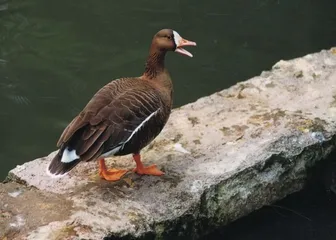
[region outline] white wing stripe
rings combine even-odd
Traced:
[[[132,131],[127,129],[123,129],[126,131],[132,132],[128,139],[126,141],[119,143],[122,144],[105,153],[100,156],[102,157],[108,157],[112,156],[118,152],[118,151],[123,149],[125,144],[129,141],[130,141],[132,137],[133,137],[135,133],[139,131],[141,127],[155,115],[160,109],[160,108],[154,112],[152,113],[143,121]]]
[[[117,152],[118,152],[121,147],[119,147],[121,146],[117,147],[101,155],[101,157],[105,157],[103,158],[112,156]]]
[[[146,119],[139,124],[140,125],[136,127],[133,131],[130,136],[126,141],[122,143],[122,148],[120,149],[123,149],[125,144],[129,141],[131,140],[131,139],[134,135],[134,134],[138,132],[142,126],[154,116],[160,109],[160,108],[158,109],[154,112],[149,115]]]

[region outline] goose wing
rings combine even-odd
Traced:
[[[144,124],[160,113],[162,102],[156,89],[150,85],[147,85],[134,79],[131,85],[126,86],[122,86],[123,81],[114,81],[107,85],[97,92],[80,114],[74,118],[72,122],[66,127],[59,140],[57,146],[63,148],[67,147],[71,149],[75,149],[77,154],[81,160],[88,161],[110,151],[117,150],[124,147],[127,142],[131,141],[134,135],[141,130]]]

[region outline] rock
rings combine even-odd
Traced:
[[[28,162],[10,171],[6,184],[2,184],[0,196],[5,205],[1,207],[5,220],[1,220],[0,237],[10,234],[15,239],[103,239],[194,239],[303,188],[309,169],[330,154],[335,146],[336,120],[336,55],[330,51],[323,51],[288,61],[281,61],[274,66],[271,71],[264,71],[262,75],[237,84],[230,88],[203,98],[174,110],[167,125],[159,136],[142,152],[145,164],[155,163],[167,174],[163,177],[139,176],[129,172],[121,181],[110,183],[99,179],[97,175],[97,163],[82,163],[65,177],[56,179],[49,178],[45,173],[45,169],[55,152],[45,157]],[[133,168],[134,164],[130,156],[110,158],[108,162],[111,166],[121,168]],[[16,231],[8,231],[15,222]]]

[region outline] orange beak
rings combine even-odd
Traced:
[[[193,55],[189,52],[183,48],[181,47],[188,46],[196,46],[196,42],[190,41],[183,38],[175,31],[173,31],[174,39],[174,40],[176,47],[175,52],[177,52],[181,54],[189,57],[193,57]]]
[[[177,52],[181,54],[189,57],[193,57],[193,55],[189,52],[183,48],[181,47],[188,46],[196,46],[196,42],[191,41],[181,38],[180,38],[177,44],[177,46],[175,52]]]

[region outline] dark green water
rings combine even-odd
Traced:
[[[277,60],[297,57],[336,45],[336,0],[261,0],[209,1],[175,0],[166,1],[148,0],[139,1],[77,0],[70,1],[24,0],[8,1],[0,0],[0,179],[4,178],[9,170],[17,165],[49,153],[55,149],[55,144],[64,127],[76,115],[99,88],[111,80],[123,76],[136,76],[141,74],[152,36],[161,28],[172,28],[186,38],[197,42],[198,47],[191,50],[195,57],[191,59],[175,54],[168,54],[167,64],[174,80],[175,92],[175,106],[179,106],[193,101],[202,96],[207,95],[259,74],[263,70],[269,69]],[[329,229],[335,229],[335,213],[333,205],[328,205],[326,195],[313,192],[282,204],[293,208],[304,207],[303,212],[313,209],[324,216],[316,220],[322,222],[319,234],[302,238],[294,234],[297,229],[305,233],[314,225],[303,217],[299,217],[305,224],[289,221],[286,226],[278,223],[279,218],[273,218],[271,213],[266,211],[239,222],[228,230],[212,235],[213,239],[292,239],[286,235],[281,235],[281,230],[293,232],[293,239],[326,239],[323,234]],[[296,201],[305,201],[308,197],[313,205],[289,205]],[[278,238],[272,238],[271,230],[278,231]],[[264,230],[267,234],[262,236]]]

